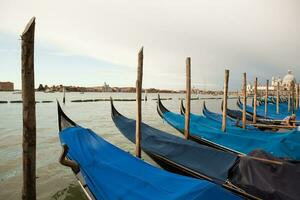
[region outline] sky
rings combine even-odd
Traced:
[[[185,57],[191,57],[192,63],[192,85],[201,89],[222,89],[225,69],[230,69],[229,91],[241,88],[242,78],[242,73],[247,72],[248,82],[252,82],[256,76],[261,84],[273,76],[284,76],[289,68],[300,81],[300,0],[150,0],[87,0],[83,1],[71,0],[60,1],[56,0],[0,0],[0,81],[13,81],[16,88],[21,88],[21,67],[20,63],[21,49],[20,35],[32,16],[36,16],[35,51],[35,85],[44,84],[51,85],[55,84],[83,86],[99,86],[106,82],[113,86],[135,86],[137,59],[137,54],[140,48],[144,46],[144,63],[143,88],[180,89],[185,89]]]

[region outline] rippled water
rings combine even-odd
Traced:
[[[51,103],[40,103],[36,104],[37,119],[37,195],[38,199],[84,199],[85,197],[70,169],[63,166],[58,163],[58,159],[61,152],[61,147],[58,139],[57,110],[56,102]],[[22,176],[22,104],[18,103],[15,104],[9,103],[7,104],[0,104],[0,156],[1,160],[0,165],[0,199],[21,199]],[[111,96],[114,98],[135,98],[135,94],[131,93],[66,93],[66,103],[63,107],[63,109],[69,117],[82,126],[90,128],[110,142],[123,149],[132,153],[134,152],[134,145],[121,135],[113,123],[111,119],[109,102],[95,102],[73,103],[69,101],[79,99],[85,99],[108,98]],[[144,122],[159,129],[181,136],[177,131],[162,121],[156,110],[156,101],[152,100],[158,96],[155,94],[148,94],[148,101],[142,103],[143,113],[142,117]],[[135,118],[135,102],[115,102],[116,108],[127,117]],[[179,97],[184,97],[184,94],[161,94],[161,97],[173,97],[174,100],[164,101],[166,107],[175,112],[179,112]],[[50,100],[54,101],[62,99],[62,93],[44,93],[36,92],[36,101]],[[21,94],[14,94],[11,92],[0,92],[0,100],[21,100]],[[191,109],[193,113],[201,113],[202,105],[203,100],[195,100],[191,102]],[[214,111],[220,111],[220,100],[206,100],[208,108]],[[155,165],[152,160],[143,154],[143,159]],[[235,100],[229,100],[229,107],[235,107]]]

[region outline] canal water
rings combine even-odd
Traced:
[[[57,109],[56,100],[62,101],[62,93],[48,93],[36,92],[36,101],[54,101],[51,103],[36,103],[37,125],[37,195],[38,199],[85,199],[84,193],[81,190],[71,170],[59,164],[58,161],[61,151],[61,146],[59,142],[58,135]],[[13,200],[21,198],[22,178],[22,103],[9,103],[7,104],[0,104],[0,187],[0,199]],[[134,150],[134,145],[121,135],[111,119],[110,106],[110,102],[85,102],[79,103],[71,102],[71,100],[77,100],[107,98],[111,96],[114,98],[135,98],[135,93],[66,93],[66,104],[61,106],[68,116],[80,125],[91,129],[111,143],[126,151],[133,154]],[[147,94],[148,101],[142,103],[143,114],[142,115],[142,121],[157,128],[182,137],[176,130],[171,127],[160,118],[156,110],[156,102],[157,94]],[[172,97],[172,100],[164,101],[164,105],[170,110],[175,112],[179,112],[180,99],[186,94],[161,94],[162,99]],[[136,102],[123,102],[115,102],[115,106],[121,113],[130,118],[135,118],[135,114]],[[13,101],[21,100],[21,94],[16,94],[12,92],[0,92],[0,101]],[[210,99],[206,101],[207,107],[213,111],[220,112],[220,108],[221,100]],[[191,103],[191,112],[201,115],[203,100],[193,100]],[[236,99],[229,99],[229,107],[236,108]],[[143,154],[143,159],[151,164],[156,165],[150,158]],[[207,97],[218,97],[216,96],[206,96],[200,95],[200,98]]]

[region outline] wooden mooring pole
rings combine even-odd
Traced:
[[[291,108],[290,110],[291,104],[291,87],[290,85],[288,92],[288,112],[290,112]]]
[[[225,132],[226,132],[227,112],[227,107],[228,91],[228,86],[229,74],[229,70],[226,69],[225,72],[224,83],[224,87],[223,102],[222,119],[222,131]]]
[[[265,101],[265,118],[267,118],[268,114],[268,103],[269,89],[269,80],[267,80],[266,85]]]
[[[139,52],[138,55],[138,63],[137,72],[136,91],[136,99],[137,105],[136,124],[136,135],[135,139],[136,145],[135,153],[137,157],[141,158],[141,123],[142,119],[141,108],[141,100],[142,86],[143,68],[143,47],[142,47]]]
[[[296,84],[296,108],[298,111],[299,107],[299,84]]]
[[[243,95],[243,105],[242,120],[242,128],[245,129],[246,127],[246,113],[247,97],[247,93],[246,86],[247,82],[246,73],[243,73],[243,91],[242,89]]]
[[[192,58],[188,57],[186,59],[186,103],[185,120],[185,126],[184,135],[187,140],[189,138],[190,120],[190,111],[191,87],[191,59]]]
[[[21,36],[22,44],[22,51],[21,55],[22,63],[22,88],[23,110],[23,177],[22,200],[36,200],[36,122],[35,99],[34,76],[34,44],[35,22],[35,16],[29,22]]]
[[[280,97],[280,93],[279,95],[280,91],[280,84],[281,83],[277,82],[277,86],[276,101],[276,113],[279,114],[280,110],[279,103]]]
[[[293,80],[291,84],[292,90],[292,114],[295,114],[295,83]]]
[[[256,76],[254,83],[254,98],[253,96],[254,100],[254,103],[253,108],[254,106],[253,113],[253,123],[255,124],[257,121],[257,82],[258,80]]]

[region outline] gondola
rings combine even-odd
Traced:
[[[240,110],[235,110],[227,108],[227,115],[233,119],[243,120],[242,119],[242,111]],[[280,123],[270,120],[266,119],[265,117],[257,116],[256,119],[257,122],[261,124],[272,125],[280,124]],[[253,122],[253,115],[251,114],[246,113],[246,120],[250,122]],[[221,106],[221,109],[223,109],[223,106]],[[252,105],[254,104],[252,100]],[[238,107],[242,108],[238,105]],[[243,105],[241,104],[240,104],[241,106]],[[238,103],[241,101],[237,102]]]
[[[274,133],[279,130],[279,129],[273,126],[274,125],[280,124],[280,123],[267,120],[263,120],[259,118],[255,119],[257,120],[255,121],[261,125],[257,127],[254,125],[249,125],[249,123],[252,124],[253,122],[253,118],[250,114],[246,114],[246,123],[247,121],[246,128],[248,130],[253,130],[257,131],[258,130],[265,131],[265,130],[274,132]],[[239,110],[235,110],[227,108],[227,112],[226,113],[229,118],[227,118],[227,125],[234,127],[242,128],[242,112]],[[203,103],[203,115],[206,117],[219,123],[222,123],[222,114],[212,112],[206,107],[205,100]],[[223,110],[223,102],[222,100],[221,107],[222,112]],[[183,104],[182,107],[184,107]]]
[[[278,97],[269,97],[268,99],[268,103],[271,104],[276,104],[277,98]],[[257,98],[257,100],[259,103],[259,105],[264,105],[265,103],[265,98]],[[282,104],[282,105],[287,103],[287,99],[281,98],[279,98],[279,103]]]
[[[260,110],[256,117],[256,123],[258,123],[262,125],[268,125],[266,126],[260,126],[259,130],[270,130],[277,131],[280,129],[292,129],[292,127],[288,127],[287,124],[279,120],[275,120],[268,117],[265,117],[263,116],[264,112],[264,105],[263,105],[256,107]],[[235,110],[227,109],[227,115],[233,118],[237,119],[237,118],[241,120],[242,116],[241,117],[242,113],[243,105],[240,100],[239,98],[236,105],[241,109],[239,110]],[[250,106],[246,106],[246,112],[247,120],[248,121],[251,123],[253,122],[253,113],[254,112],[247,112],[251,110],[251,107]],[[269,105],[269,107],[273,107],[272,109],[277,109],[273,106],[275,105]],[[253,107],[254,107],[254,98],[252,102],[252,107]],[[281,128],[276,128],[276,126],[279,127]],[[253,108],[252,109],[252,111],[253,111]]]
[[[274,102],[274,97],[270,97],[270,95],[267,100],[268,103],[271,104],[275,104],[276,102],[275,100]],[[261,105],[265,103],[265,98],[257,98],[258,104]]]
[[[229,118],[227,118],[227,126],[231,126],[231,127],[240,129],[242,126],[242,119],[239,112],[235,112],[235,110],[227,109],[227,116],[228,114]],[[205,117],[216,122],[220,124],[222,123],[222,114],[215,113],[209,110],[206,105],[205,100],[203,103],[203,107],[202,112]],[[249,130],[259,130],[255,127],[250,125],[246,125],[246,128]],[[247,121],[251,120],[252,117],[248,115],[246,115],[246,119]],[[237,118],[232,117],[233,115],[237,117]],[[222,107],[223,105],[223,101],[221,106]],[[183,103],[181,106],[184,107]]]
[[[287,115],[291,115],[292,113],[292,105],[290,105],[291,107],[289,112],[288,109],[288,104],[286,103],[279,103],[279,106],[280,114]],[[276,106],[277,108],[276,102],[271,104],[269,102],[268,107],[268,111],[269,111],[274,115],[276,115]],[[259,110],[264,111],[265,107],[265,102],[260,102],[259,106],[258,107]],[[294,113],[298,115],[300,114],[300,110],[295,108],[294,112],[296,112]],[[292,103],[292,100],[291,101]]]
[[[265,109],[264,105],[258,106],[257,109],[257,117],[261,118],[262,119],[266,119],[266,121],[273,122],[271,121],[275,122],[278,120],[283,120],[288,116],[292,115],[292,113],[291,112],[287,112],[287,108],[286,105],[279,105],[281,106],[280,109],[281,113],[277,114],[276,111],[276,105],[271,104],[273,105],[268,104],[268,110],[267,117],[264,116],[265,114],[264,108]],[[254,108],[250,106],[246,105],[246,112],[251,115],[253,115],[253,112]],[[237,105],[240,109],[243,109],[243,105],[240,100],[238,98]],[[300,116],[300,112],[298,109],[296,112],[297,117],[296,120],[300,120],[299,114]],[[297,125],[300,125],[298,122]]]
[[[159,165],[163,168],[178,173],[197,178],[206,179],[217,184],[221,185],[226,188],[249,199],[282,199],[287,198],[292,199],[296,199],[300,197],[300,192],[296,189],[299,180],[293,178],[300,175],[297,173],[298,165],[277,159],[262,151],[251,152],[253,156],[243,156],[228,152],[221,151],[204,145],[200,145],[193,141],[184,139],[157,129],[143,123],[141,125],[141,149],[148,155]],[[117,127],[124,136],[135,144],[135,120],[127,118],[118,112],[111,101],[112,119]],[[293,182],[287,189],[285,184],[290,178]],[[289,170],[283,168],[283,166],[289,168]],[[292,173],[286,176],[287,172]],[[276,176],[276,180],[272,179]]]
[[[205,180],[200,180],[171,173],[155,167],[137,158],[109,143],[92,131],[79,126],[68,117],[66,115],[58,104],[59,137],[62,144],[65,149],[61,159],[63,164],[70,167],[72,162],[72,169],[88,199],[125,199],[136,200],[145,199],[149,200],[164,199],[176,200],[183,199],[195,199],[199,200],[206,199],[216,199],[237,200],[242,198],[221,187]]]
[[[265,131],[265,133],[289,133],[294,132],[295,127],[286,125],[281,123],[280,121],[268,120],[259,118],[255,121],[259,124],[252,124],[253,118],[248,114],[246,114],[246,123],[247,121],[246,127],[247,131],[253,130],[254,131]],[[238,110],[227,109],[227,114],[230,118],[227,118],[227,127],[230,126],[231,128],[235,128],[239,129],[242,128],[242,112]],[[222,120],[222,115],[211,111],[206,107],[205,100],[203,103],[203,114],[207,119],[207,121],[211,120],[216,122],[220,124],[221,126]],[[184,102],[181,102],[180,111],[181,109],[181,114],[185,115],[184,114],[184,110],[185,110],[183,103]],[[221,104],[221,108],[223,111],[223,100]],[[281,128],[280,132],[279,128]],[[195,116],[198,117],[200,116]],[[287,130],[282,130],[285,129]]]
[[[300,160],[300,135],[298,130],[296,129],[279,134],[275,134],[266,132],[262,134],[262,131],[249,130],[244,130],[228,127],[226,133],[221,131],[221,125],[210,120],[208,120],[204,117],[193,115],[191,112],[190,127],[190,138],[197,141],[203,145],[203,141],[208,141],[208,144],[214,144],[209,146],[221,147],[226,150],[242,154],[248,154],[256,149],[261,149],[271,154],[276,157],[288,160]],[[184,133],[184,116],[169,111],[163,106],[161,101],[158,99],[158,113],[163,119],[163,120],[182,133]]]
[[[213,121],[213,123],[222,123],[222,115],[217,113],[212,112],[207,109],[205,101],[203,101],[203,107],[202,112],[204,116],[205,117],[206,117],[208,121]],[[242,121],[238,118],[239,119],[229,118],[227,120],[227,126],[229,126],[233,128],[235,127],[238,128],[242,127]],[[181,115],[185,115],[185,108],[183,104],[183,102],[181,99],[180,110]],[[258,130],[258,129],[252,126],[247,125],[247,129],[252,130]],[[195,116],[197,115],[193,114],[191,115],[195,115]]]
[[[247,105],[246,106],[246,113],[248,113],[248,114],[253,116],[253,109],[250,108],[253,108]],[[257,117],[259,118],[271,120],[271,118],[266,118],[264,115],[264,113],[257,112]],[[243,108],[243,104],[240,99],[240,96],[237,101],[237,104],[238,108],[242,110]],[[252,109],[252,113],[251,111]]]

